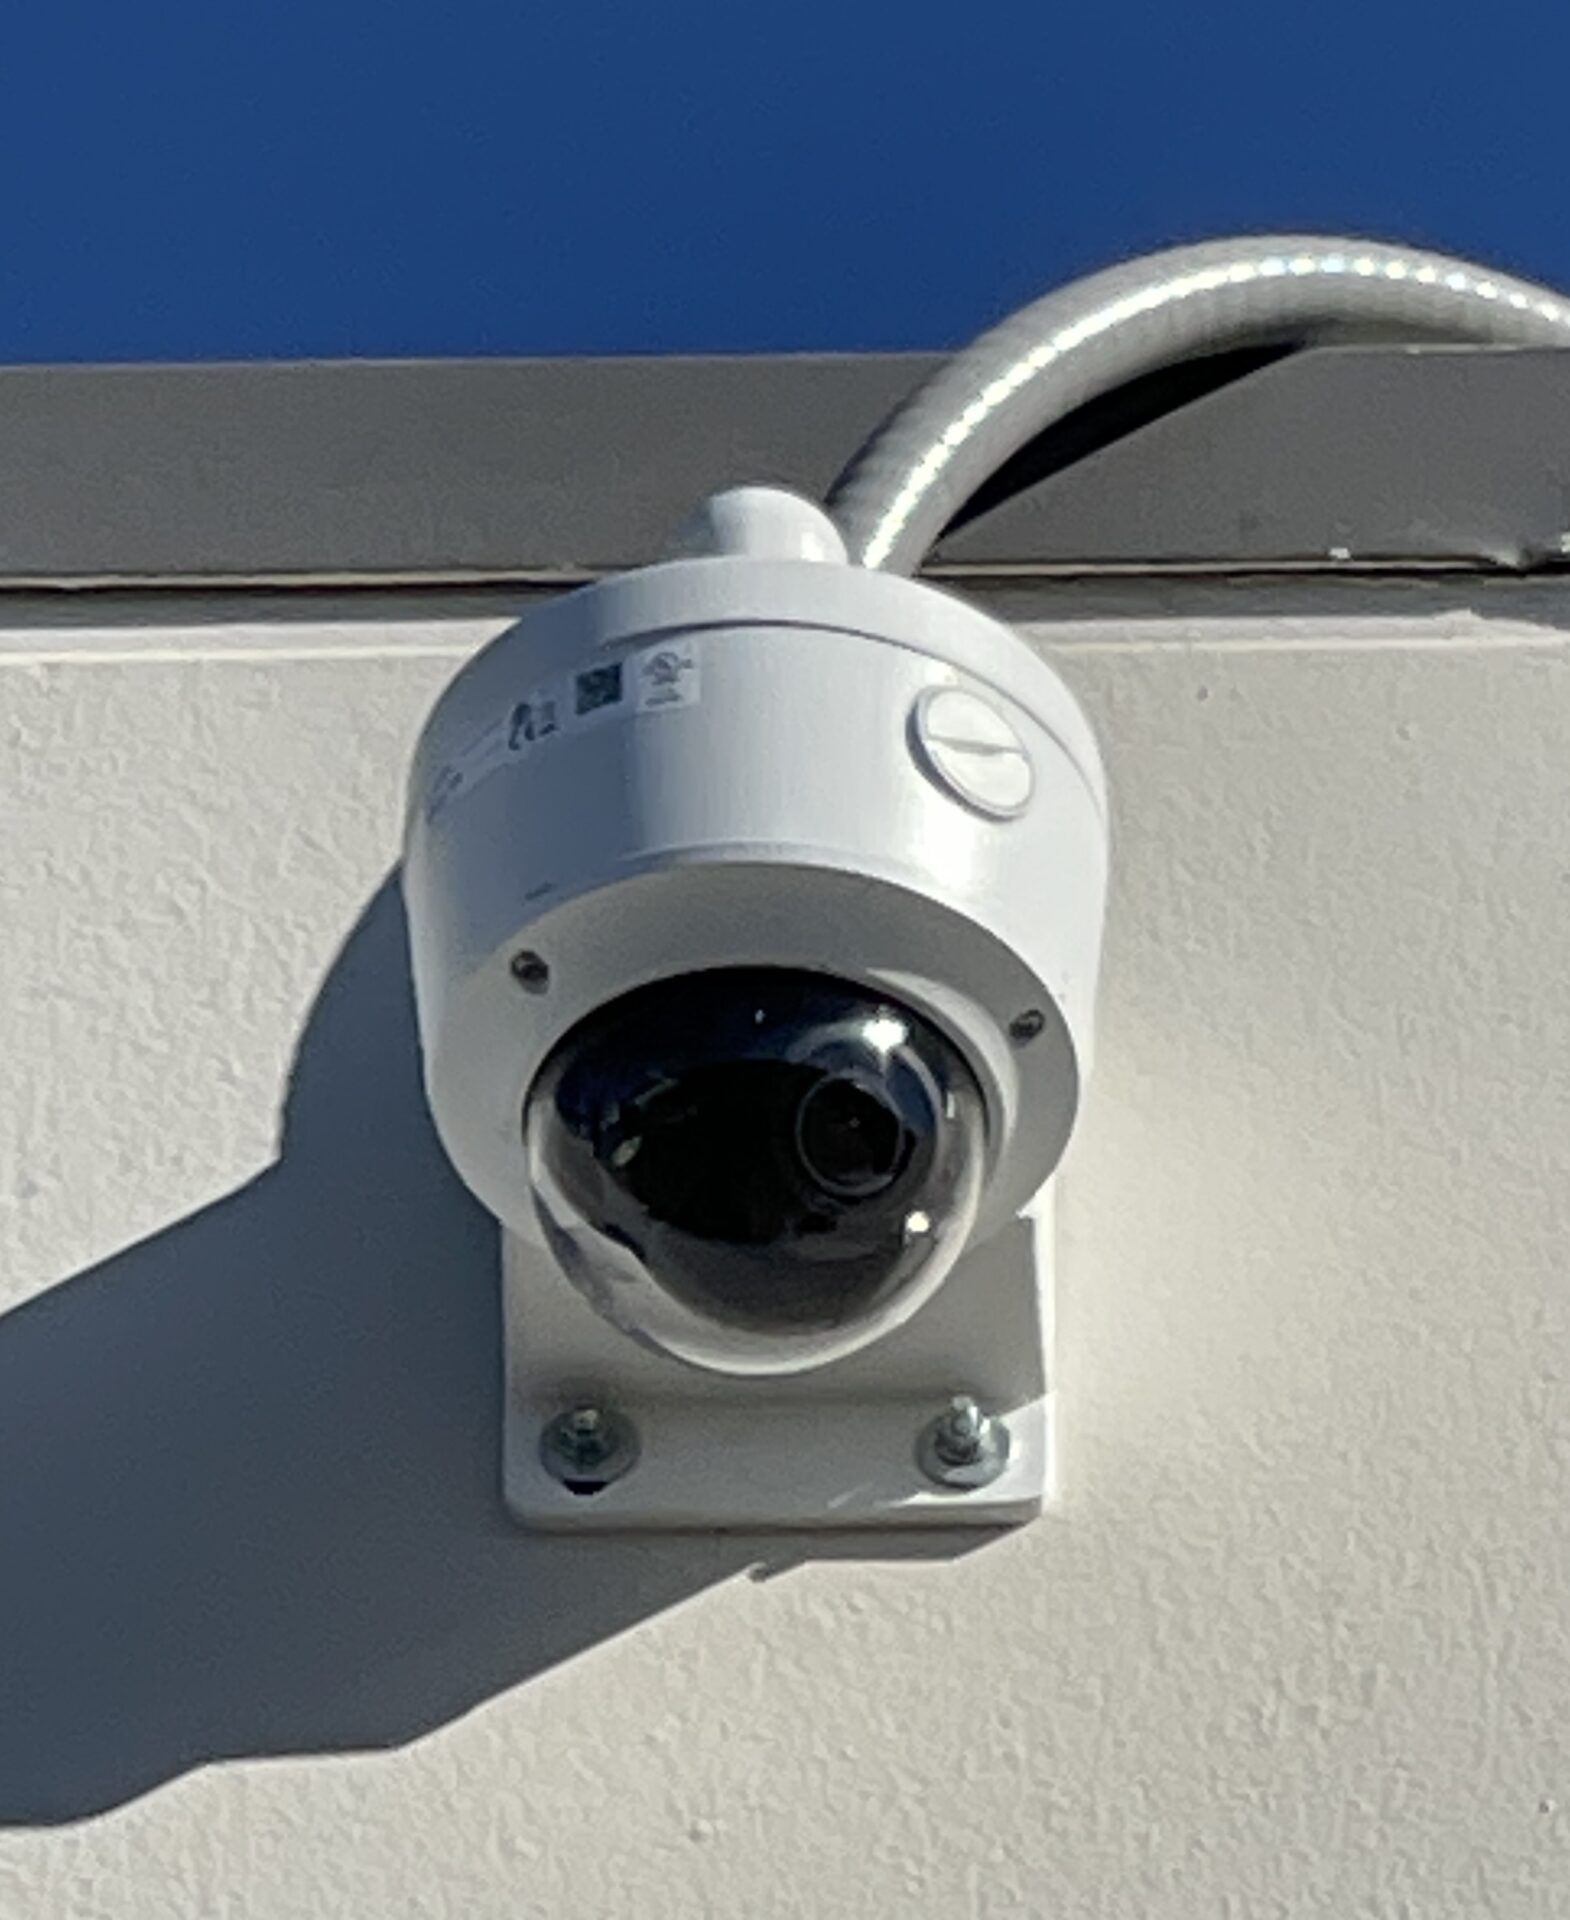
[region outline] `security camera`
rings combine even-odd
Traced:
[[[1059,677],[1009,629],[907,575],[986,479],[1076,406],[1195,353],[1364,331],[1544,346],[1570,338],[1570,304],[1554,292],[1443,256],[1337,237],[1289,235],[1205,243],[1118,265],[1041,297],[938,368],[865,442],[830,492],[833,518],[786,494],[747,488],[711,500],[679,536],[673,560],[560,598],[490,645],[444,693],[419,744],[409,813],[406,884],[427,1086],[439,1131],[461,1176],[501,1222],[507,1369],[503,1488],[516,1514],[538,1526],[803,1526],[1022,1520],[1038,1509],[1052,1474],[1052,1177],[1073,1129],[1085,1078],[1107,878],[1106,788],[1092,730]]]
[[[1107,795],[1092,729],[1061,679],[1011,630],[937,588],[851,565],[828,517],[790,494],[748,488],[714,499],[678,537],[674,559],[555,598],[484,648],[438,699],[414,756],[404,875],[426,1086],[439,1135],[461,1177],[503,1226],[507,1364],[505,1489],[519,1516],[540,1525],[799,1525],[1020,1517],[1038,1507],[1049,1472],[1050,1182],[1073,1129],[1087,1069],[1107,875]]]

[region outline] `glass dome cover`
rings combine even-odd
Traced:
[[[524,1133],[536,1211],[560,1267],[601,1313],[635,1337],[693,1364],[728,1373],[788,1373],[851,1353],[908,1318],[947,1275],[972,1233],[986,1169],[985,1103],[973,1072],[955,1044],[923,1016],[878,991],[806,971],[748,967],[686,974],[637,989],[596,1011],[557,1044],[525,1101]]]

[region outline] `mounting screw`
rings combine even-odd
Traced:
[[[1004,1471],[1010,1452],[1010,1436],[1006,1421],[984,1412],[974,1397],[968,1394],[956,1394],[946,1409],[923,1429],[917,1445],[917,1460],[924,1474],[938,1485],[957,1490],[975,1490],[990,1484]]]
[[[559,1413],[544,1426],[540,1442],[540,1458],[545,1469],[571,1493],[584,1496],[598,1493],[631,1470],[639,1456],[639,1438],[633,1423],[612,1409],[581,1401]]]
[[[1026,1045],[1038,1037],[1046,1026],[1046,1015],[1040,1009],[1029,1009],[1018,1014],[1011,1022],[1008,1030],[1010,1039],[1017,1045]]]
[[[550,975],[549,966],[539,954],[531,950],[522,950],[513,956],[510,965],[512,976],[527,992],[544,992],[549,983]]]

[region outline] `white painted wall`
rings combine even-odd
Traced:
[[[1064,593],[1075,624],[1040,630],[1091,708],[1109,749],[1120,836],[1099,1077],[1065,1185],[1062,1508],[1033,1529],[954,1557],[891,1543],[542,1543],[509,1531],[493,1497],[497,1319],[487,1230],[437,1156],[416,1090],[393,862],[403,759],[426,704],[459,657],[502,622],[495,602],[152,604],[0,602],[0,1811],[3,1920],[842,1916],[1052,1916],[1052,1920],[1548,1920],[1570,1910],[1570,588],[1321,586]]]

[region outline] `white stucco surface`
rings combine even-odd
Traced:
[[[555,1543],[513,1533],[495,1499],[496,1305],[489,1232],[439,1160],[414,1079],[394,863],[404,760],[425,707],[456,661],[504,620],[496,601],[0,603],[0,1915],[6,1920],[487,1920],[902,1915],[998,1920],[1558,1920],[1570,1896],[1570,588],[1194,585],[1018,598],[1087,705],[1108,749],[1118,842],[1097,1078],[1062,1188],[1062,1504],[1037,1526],[963,1551],[901,1540]]]

